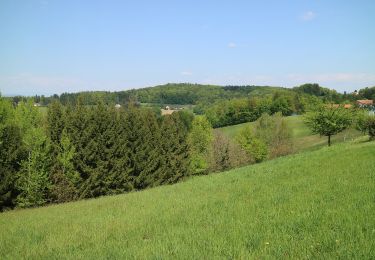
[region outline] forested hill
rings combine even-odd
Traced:
[[[277,90],[282,90],[284,89],[279,87],[259,86],[250,85],[244,86],[227,86],[207,85],[183,83],[177,84],[170,83],[170,84],[161,85],[147,88],[130,90],[124,92],[132,95],[130,96],[136,97],[137,101],[144,103],[179,104],[192,104],[212,102],[222,99],[241,98],[239,97],[249,96],[253,93],[258,95],[261,94],[269,94]]]
[[[221,100],[255,97],[272,97],[276,95],[281,95],[288,96],[293,98],[297,96],[313,97],[317,97],[324,102],[345,103],[354,101],[358,99],[375,99],[375,87],[364,88],[354,93],[342,93],[323,87],[318,84],[307,83],[293,88],[248,85],[240,86],[230,86],[208,85],[185,83],[168,83],[168,84],[145,88],[111,92],[107,91],[90,91],[74,93],[65,93],[48,97],[42,96],[35,96],[34,101],[43,105],[48,105],[52,100],[57,99],[64,105],[69,104],[76,104],[79,97],[82,104],[87,105],[94,105],[100,100],[108,104],[115,104],[113,103],[125,104],[129,102],[149,103],[163,105],[163,104],[196,105],[206,105]],[[25,97],[13,97],[13,101],[16,103]]]
[[[99,99],[104,100],[108,103],[118,103],[123,104],[129,101],[129,100],[142,103],[173,104],[177,104],[184,105],[188,104],[209,103],[224,99],[231,99],[254,95],[258,95],[273,94],[276,90],[285,91],[292,91],[292,90],[279,87],[259,86],[229,86],[207,85],[184,83],[170,83],[168,84],[138,89],[133,89],[124,91],[110,92],[105,92],[101,91],[93,92],[63,93],[59,98],[62,103],[75,103],[79,95],[83,99],[86,104],[94,104]]]

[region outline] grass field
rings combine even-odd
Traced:
[[[304,124],[302,116],[290,116],[285,118],[292,132],[293,141],[296,151],[313,150],[327,145],[327,137],[317,135],[313,135],[306,125]],[[332,137],[332,144],[343,142],[350,141],[362,135],[360,132],[354,129],[348,129]],[[251,122],[247,123],[241,124],[219,128],[216,130],[221,132],[234,139],[245,126],[253,126],[255,122]]]
[[[305,259],[312,258],[375,259],[375,143],[357,141],[288,156],[222,173],[192,178],[182,183],[150,189],[140,192],[32,209],[11,211],[0,214],[0,259],[39,259],[44,258],[101,259],[131,258],[144,259],[203,259],[224,258],[249,259],[288,258]]]

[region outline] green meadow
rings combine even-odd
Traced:
[[[292,138],[295,150],[297,151],[313,150],[327,145],[327,137],[312,134],[308,127],[304,124],[302,116],[291,116],[287,117],[284,117],[292,133]],[[356,130],[351,128],[344,131],[332,137],[332,144],[343,142],[351,141],[360,136],[362,136],[360,132]],[[222,132],[229,137],[234,139],[240,132],[244,127],[248,126],[252,127],[255,122],[246,123],[235,125],[219,128],[216,130]]]
[[[356,141],[339,144],[313,151],[308,151],[221,173],[191,178],[181,183],[149,189],[139,192],[31,209],[9,211],[0,214],[0,259],[46,259],[50,258],[87,259],[211,259],[219,258],[254,259],[283,258],[306,259],[312,258],[325,259],[339,258],[344,259],[375,259],[375,142]]]

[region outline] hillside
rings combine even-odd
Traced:
[[[312,134],[308,127],[304,124],[302,116],[290,116],[284,117],[292,133],[292,137],[294,148],[296,152],[320,148],[327,145],[327,137],[316,135],[318,134]],[[332,137],[332,141],[335,143],[345,142],[350,141],[357,137],[363,134],[356,129],[350,128]],[[229,137],[233,139],[239,134],[241,130],[247,126],[254,126],[255,122],[246,123],[219,128],[215,131],[220,131]]]
[[[141,258],[182,259],[235,258],[353,258],[370,259],[375,257],[375,208],[374,200],[375,186],[375,142],[358,142],[337,145],[319,150],[281,158],[263,163],[208,176],[196,177],[179,184],[155,188],[140,192],[32,209],[10,211],[0,214],[0,259],[34,258]]]

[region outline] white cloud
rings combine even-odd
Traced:
[[[191,76],[193,73],[190,71],[183,71],[182,70],[181,75],[186,76]]]
[[[233,42],[229,42],[231,43],[228,43],[227,47],[228,45],[228,48],[236,48],[237,46],[237,44]]]
[[[316,18],[316,13],[315,13],[312,11],[309,11],[305,12],[303,15],[302,13],[301,19],[304,21],[310,21]]]

